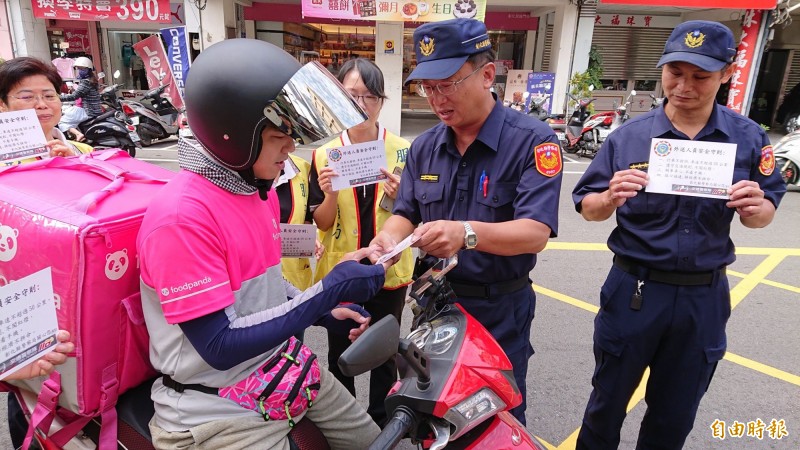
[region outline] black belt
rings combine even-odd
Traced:
[[[179,393],[183,393],[186,389],[198,391],[205,393],[214,395],[218,395],[219,389],[206,386],[198,384],[183,384],[175,381],[168,375],[164,374],[162,377],[162,381],[165,386],[174,390]]]
[[[636,276],[642,280],[646,280],[673,285],[686,286],[693,286],[708,285],[712,283],[716,274],[718,273],[723,276],[727,273],[725,267],[717,271],[697,272],[670,272],[650,269],[640,265],[627,258],[620,256],[614,256],[614,265],[620,269],[628,273]]]
[[[530,282],[529,277],[525,276],[514,280],[488,284],[479,284],[467,283],[454,280],[448,278],[447,280],[450,286],[457,297],[466,297],[491,298],[501,295],[507,294],[518,291],[526,286],[530,286]]]

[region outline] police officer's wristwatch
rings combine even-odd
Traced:
[[[474,249],[478,243],[478,239],[476,234],[470,224],[466,221],[462,221],[465,231],[464,244],[462,249]]]

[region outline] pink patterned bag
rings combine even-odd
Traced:
[[[294,418],[312,406],[320,387],[320,368],[315,354],[298,339],[291,337],[279,352],[245,379],[233,385],[219,389],[219,396],[233,401],[245,408],[253,410],[262,415],[265,421],[274,420],[288,420],[291,428],[295,425]]]

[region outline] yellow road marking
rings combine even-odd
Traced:
[[[748,274],[732,289],[730,294],[731,300],[731,308],[733,309],[761,282],[782,262],[786,255],[770,255],[765,258],[755,269]]]
[[[800,293],[800,287],[790,285],[765,279],[760,283],[774,287],[796,293]],[[727,270],[728,275],[734,276],[740,278],[744,278],[748,275],[737,271]]]
[[[537,292],[563,302],[596,314],[599,310],[599,307],[575,298],[552,290],[536,284],[532,284],[533,288]]]
[[[736,251],[737,255],[758,255],[767,257],[749,274],[733,271],[727,271],[731,275],[742,279],[731,291],[732,310],[760,283],[794,292],[800,293],[800,288],[782,283],[772,281],[764,279],[788,256],[800,256],[800,249],[740,247]],[[800,386],[800,376],[758,362],[726,351],[724,359],[738,365],[795,385]],[[589,303],[533,283],[533,287],[536,292],[595,314],[599,311],[598,307]],[[550,241],[545,249],[552,250],[609,251],[607,244],[554,242]],[[639,385],[632,396],[627,407],[628,413],[644,398],[650,368],[647,368]],[[542,441],[548,449],[565,450],[575,448],[580,426],[557,447]]]
[[[557,447],[551,444],[543,439],[537,435],[534,435],[538,441],[540,443],[548,450],[557,450]]]
[[[756,371],[761,373],[795,385],[800,387],[800,376],[789,373],[784,371],[744,357],[728,352],[726,352],[724,359],[739,365]]]

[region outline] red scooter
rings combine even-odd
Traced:
[[[562,146],[567,153],[576,153],[580,156],[584,156],[593,158],[598,148],[599,148],[596,129],[603,126],[610,127],[613,121],[614,112],[600,113],[590,116],[588,111],[588,107],[595,99],[583,98],[579,99],[571,94],[568,94],[571,99],[576,102],[577,105],[566,126],[566,143]]]
[[[394,317],[388,316],[370,327],[340,358],[339,366],[346,375],[355,376],[376,367],[398,353],[407,366],[401,369],[401,379],[394,385],[384,402],[391,418],[369,449],[392,449],[405,437],[427,449],[437,450],[447,447],[462,449],[545,449],[508,410],[522,403],[521,394],[515,382],[511,364],[499,345],[484,327],[459,305],[454,303],[455,296],[443,275],[456,264],[455,257],[441,260],[413,284],[410,294],[414,306],[415,317],[411,332],[406,339],[399,339],[399,325]]]

